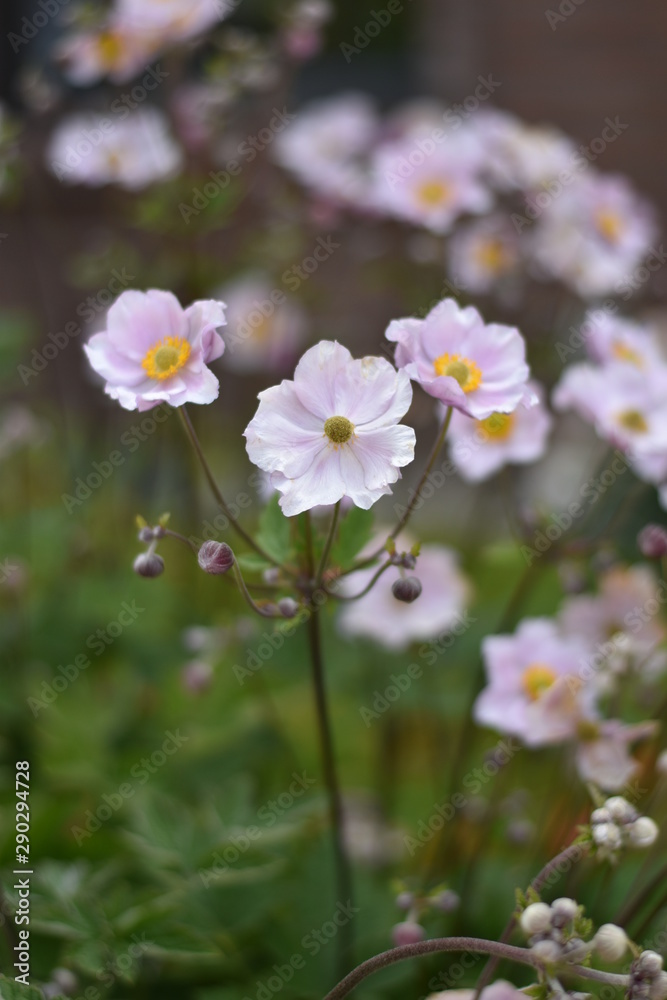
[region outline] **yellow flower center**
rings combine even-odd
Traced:
[[[622,412],[618,416],[618,420],[622,427],[630,431],[638,433],[646,433],[648,430],[648,425],[644,417],[640,411],[631,409]]]
[[[351,421],[344,417],[339,415],[328,418],[325,422],[324,427],[324,432],[329,439],[335,446],[346,443],[352,436],[354,432],[354,426]]]
[[[495,239],[489,239],[481,242],[474,251],[474,255],[478,263],[484,268],[494,274],[498,274],[506,268],[508,261],[508,255],[505,247],[501,240]]]
[[[504,440],[511,434],[515,420],[515,415],[512,413],[508,414],[497,412],[484,419],[477,421],[477,425],[487,436],[497,440]]]
[[[438,375],[451,377],[455,379],[464,392],[468,393],[478,388],[482,381],[482,372],[475,362],[467,358],[463,358],[458,354],[451,354],[446,353],[436,358],[433,363],[435,370]]]
[[[420,204],[428,208],[434,208],[446,204],[451,200],[452,192],[451,186],[440,180],[429,180],[421,183],[417,188],[416,192],[417,198]]]
[[[610,243],[617,243],[621,235],[623,227],[621,219],[617,213],[606,210],[602,210],[596,214],[596,224],[601,235]]]
[[[100,58],[104,65],[108,68],[113,68],[122,54],[122,44],[118,35],[112,32],[108,31],[100,34],[96,40],[97,48]]]
[[[631,363],[639,367],[643,367],[643,360],[640,354],[628,345],[619,340],[615,340],[612,345],[612,355],[619,360]]]
[[[546,664],[536,662],[528,666],[523,673],[521,681],[524,692],[531,701],[535,701],[551,687],[556,680],[557,676],[554,670]]]
[[[186,363],[189,357],[191,348],[189,342],[183,338],[167,336],[149,349],[142,362],[142,366],[149,377],[160,381],[170,378],[180,370]]]

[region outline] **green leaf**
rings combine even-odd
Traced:
[[[0,1000],[43,1000],[42,992],[33,987],[24,985],[6,977],[0,975]],[[54,1000],[63,1000],[63,998],[54,998]]]
[[[289,519],[282,513],[278,502],[279,498],[276,493],[271,499],[260,516],[259,533],[256,541],[262,548],[278,562],[283,563],[289,556],[291,547],[290,542],[291,529]]]
[[[354,558],[371,539],[373,534],[374,518],[372,511],[354,507],[343,520],[339,528],[339,536],[332,549],[331,562],[343,568],[347,568]]]

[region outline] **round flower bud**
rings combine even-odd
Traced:
[[[630,842],[633,846],[643,848],[651,846],[656,841],[659,831],[655,822],[649,817],[642,816],[636,819],[628,828],[628,833]]]
[[[643,556],[650,559],[659,559],[667,555],[667,531],[663,526],[656,524],[648,524],[640,532],[637,539],[638,546]]]
[[[537,934],[544,933],[551,930],[552,922],[552,917],[550,908],[546,903],[540,902],[536,902],[529,905],[522,913],[520,919],[520,925],[525,934],[529,937]]]
[[[656,761],[656,771],[663,776],[667,775],[667,750],[663,750],[659,755]]]
[[[437,894],[433,900],[433,905],[442,912],[448,913],[456,910],[460,903],[460,898],[458,894],[452,890],[446,889]]]
[[[613,821],[620,823],[630,822],[635,819],[637,815],[636,811],[633,807],[627,800],[620,796],[613,796],[606,800],[604,805],[606,809],[610,814]]]
[[[651,985],[649,995],[651,1000],[667,1000],[667,974],[663,971],[656,977]]]
[[[531,953],[540,961],[549,964],[557,962],[560,958],[562,953],[561,945],[552,939],[544,939],[538,941],[531,946]]]
[[[591,822],[593,825],[603,823],[609,823],[612,819],[610,812],[605,808],[597,808],[591,815]]]
[[[407,891],[402,891],[396,898],[396,905],[399,909],[407,911],[411,909],[415,901],[414,893]]]
[[[300,606],[298,602],[291,598],[286,597],[278,600],[278,609],[283,616],[288,619],[294,618],[298,611]]]
[[[222,543],[210,540],[203,543],[198,554],[198,562],[201,569],[210,574],[219,575],[226,573],[232,566],[234,562],[234,555],[232,550],[226,543]]]
[[[392,930],[392,938],[395,946],[399,947],[403,945],[415,944],[424,939],[425,935],[425,929],[419,924],[414,921],[404,921],[395,925]]]
[[[624,930],[618,926],[610,923],[601,926],[598,930],[593,939],[593,948],[600,958],[607,962],[618,962],[624,955],[628,946],[628,939]]]
[[[398,600],[405,603],[411,603],[419,597],[422,591],[422,586],[418,578],[413,576],[396,580],[392,587],[393,596]]]
[[[598,846],[602,846],[613,849],[620,847],[622,842],[621,834],[619,828],[613,823],[601,823],[593,826],[592,831],[593,839]]]
[[[152,527],[148,526],[143,526],[139,531],[137,536],[139,541],[146,544],[151,542],[154,538],[154,532]]]
[[[183,667],[181,674],[181,681],[185,689],[194,694],[198,694],[204,691],[209,687],[213,677],[213,668],[208,662],[201,660],[192,660]]]
[[[642,974],[651,977],[657,976],[663,970],[663,960],[660,954],[651,950],[646,950],[642,952],[637,961],[637,965]]]
[[[570,898],[564,896],[553,901],[551,905],[552,915],[558,926],[562,926],[575,918],[579,909],[577,902]]]
[[[143,577],[152,578],[161,575],[164,570],[164,561],[157,553],[145,552],[138,555],[134,561],[133,566],[134,572]]]

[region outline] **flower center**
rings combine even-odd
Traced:
[[[626,361],[639,367],[643,367],[643,360],[638,352],[631,347],[619,340],[615,340],[612,345],[612,353],[615,358],[622,361]]]
[[[99,55],[101,60],[106,67],[113,68],[121,55],[122,51],[122,46],[119,36],[112,32],[102,32],[98,37],[96,42]]]
[[[422,205],[429,208],[436,207],[447,204],[451,199],[452,194],[451,187],[445,182],[438,180],[428,180],[419,185],[416,192],[418,200]]]
[[[611,243],[617,243],[622,233],[622,221],[618,214],[614,212],[606,210],[602,210],[596,214],[596,222],[598,230],[605,240]]]
[[[185,365],[189,357],[191,348],[189,342],[183,338],[169,336],[164,338],[148,350],[142,362],[142,366],[149,377],[160,381],[170,378]]]
[[[577,723],[577,734],[580,740],[587,742],[597,740],[600,735],[600,727],[594,720],[580,719]]]
[[[508,414],[497,412],[484,419],[477,421],[477,425],[487,436],[497,440],[504,440],[509,436],[513,428],[515,417],[513,413]]]
[[[457,354],[452,355],[445,353],[434,360],[433,364],[437,374],[452,377],[466,393],[478,388],[482,381],[482,372],[475,362],[467,358],[463,358]]]
[[[475,257],[478,263],[484,268],[494,274],[500,273],[507,267],[508,257],[504,244],[499,239],[490,239],[481,242],[475,251]]]
[[[531,701],[535,701],[552,686],[555,681],[557,676],[553,669],[546,664],[536,662],[528,666],[523,673],[521,681],[524,692]]]
[[[344,444],[351,438],[354,432],[354,425],[345,417],[336,415],[325,420],[324,431],[326,435],[334,445]]]
[[[638,433],[646,433],[648,430],[648,425],[644,417],[641,412],[637,410],[629,409],[618,414],[618,420],[622,427],[630,431]]]

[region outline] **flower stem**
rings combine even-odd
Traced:
[[[451,421],[453,409],[450,405],[447,409],[445,417],[430,453],[425,467],[416,489],[403,514],[388,537],[394,540],[407,524],[421,497],[421,493],[426,483],[445,440]],[[354,565],[348,572],[353,572],[372,564],[384,550],[384,545],[372,554]]]
[[[275,604],[273,610],[262,607],[256,604],[247,587],[240,568],[235,557],[231,568],[232,569],[237,585],[246,602],[254,612],[264,617],[271,618],[283,618],[283,616],[279,611],[275,610]]]
[[[286,569],[259,545],[245,530],[235,518],[227,504],[210,468],[193,425],[184,404],[178,408],[178,413],[187,435],[201,465],[210,488],[218,504],[236,533],[258,554],[272,565],[284,570]]]
[[[372,588],[385,571],[394,564],[391,559],[384,562],[372,577],[366,586],[358,593],[354,595],[344,595],[327,589],[326,593],[336,599],[342,601],[355,601],[365,596]]]
[[[376,971],[401,961],[411,958],[429,954],[455,951],[480,953],[507,959],[536,968],[542,968],[541,964],[530,949],[511,946],[504,943],[469,937],[454,937],[433,939],[394,948],[378,955],[362,963],[350,973],[327,994],[324,1000],[341,1000],[349,994],[359,982]],[[568,972],[583,978],[612,985],[627,987],[629,980],[629,976],[602,972],[580,966],[567,966]]]
[[[552,873],[558,870],[559,865],[573,863],[587,854],[589,849],[587,845],[580,843],[575,843],[570,845],[549,861],[532,881],[529,886],[538,894],[548,881]],[[486,964],[476,984],[473,1000],[477,1000],[481,992],[490,981],[494,974],[499,963],[499,957],[495,954]],[[514,913],[507,923],[500,938],[500,943],[505,945],[511,936],[517,924],[517,917]]]
[[[352,875],[344,843],[342,799],[336,767],[334,746],[327,702],[319,616],[320,609],[314,603],[308,622],[308,637],[314,694],[324,778],[327,791],[333,844],[336,881],[337,902],[353,905]],[[338,975],[343,975],[353,962],[353,928],[350,920],[340,927],[337,942],[337,965]],[[305,519],[308,568],[311,585],[315,584],[314,554],[310,513],[306,512]]]
[[[320,586],[328,563],[329,557],[334,540],[338,523],[340,510],[340,499],[335,505],[328,535],[321,557],[315,580],[315,587]]]

